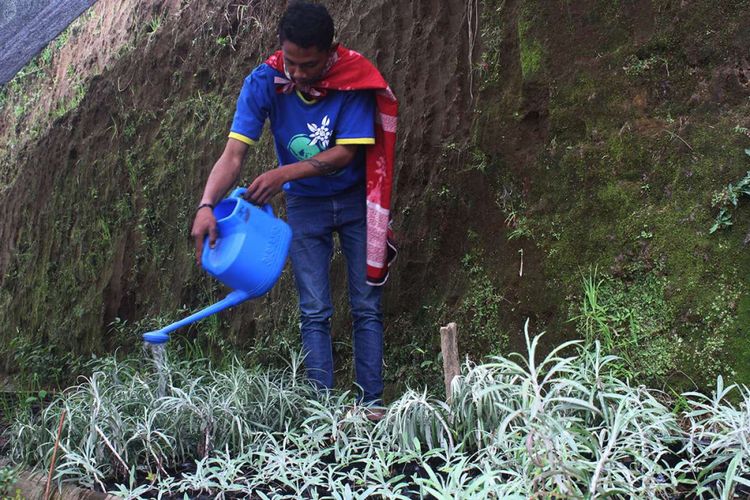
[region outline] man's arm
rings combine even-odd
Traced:
[[[241,167],[248,149],[248,145],[236,139],[229,138],[222,154],[215,164],[207,180],[203,195],[200,204],[208,203],[214,205],[219,199],[239,177]]]
[[[257,177],[248,188],[245,198],[257,204],[264,204],[280,191],[285,183],[304,178],[329,174],[345,167],[354,159],[359,145],[355,144],[348,144],[344,145],[336,145],[326,150],[321,152],[309,159],[283,166],[264,173]]]
[[[238,140],[229,138],[222,154],[213,167],[206,183],[200,205],[208,205],[215,206],[220,197],[235,183],[240,173],[241,167],[249,146]],[[206,206],[196,212],[192,228],[191,235],[194,239],[196,251],[196,260],[200,265],[204,240],[207,234],[212,248],[218,236],[216,229],[216,220],[210,207]]]

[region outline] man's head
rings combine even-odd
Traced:
[[[286,69],[292,79],[299,83],[308,84],[313,83],[321,78],[330,54],[336,48],[332,46],[334,30],[333,21],[326,8],[322,5],[303,2],[294,2],[286,11],[279,22],[278,33]]]

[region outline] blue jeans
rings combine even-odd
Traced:
[[[383,387],[382,368],[383,346],[383,328],[381,306],[381,288],[366,284],[366,207],[364,186],[330,197],[307,197],[286,195],[288,221],[293,231],[290,253],[293,271],[299,295],[302,343],[308,379],[321,389],[331,389],[334,385],[331,321],[333,310],[329,281],[330,265],[333,253],[333,233],[338,232],[342,250],[347,264],[348,285],[353,327],[353,339],[356,383],[361,388],[360,400],[366,404],[381,404]]]

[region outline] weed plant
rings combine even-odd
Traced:
[[[102,360],[92,375],[62,393],[42,412],[22,414],[10,429],[12,460],[44,471],[48,469],[62,412],[66,412],[54,475],[58,483],[71,482],[127,498],[179,498],[211,495],[220,498],[606,498],[677,498],[681,496],[729,498],[750,486],[750,391],[745,387],[724,387],[721,378],[713,396],[689,393],[682,396],[683,419],[665,405],[665,396],[616,377],[616,357],[604,354],[600,343],[567,342],[542,359],[536,355],[540,337],[531,338],[526,329],[527,355],[496,357],[483,364],[466,363],[462,375],[454,380],[449,404],[427,396],[425,392],[410,390],[390,405],[382,421],[372,423],[350,393],[318,393],[303,379],[300,356],[294,356],[286,369],[249,368],[236,361],[217,369],[207,361],[182,361],[166,356],[163,393],[159,388],[159,373],[143,367],[143,360]],[[726,400],[732,391],[742,394],[738,404]]]
[[[18,467],[8,465],[0,466],[0,494],[3,499],[12,499],[21,498],[20,493],[15,487],[15,485],[18,479]]]
[[[712,199],[712,205],[720,210],[716,216],[715,220],[709,231],[712,234],[719,230],[728,228],[733,226],[731,208],[737,208],[739,202],[739,198],[743,195],[750,196],[750,170],[746,175],[735,184],[730,183],[723,189],[713,194]],[[750,156],[750,147],[744,151],[747,156]]]

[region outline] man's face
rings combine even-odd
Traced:
[[[314,46],[306,48],[301,47],[285,39],[281,46],[286,69],[289,75],[296,83],[307,84],[312,84],[321,78],[329,56],[329,51],[322,51]]]

